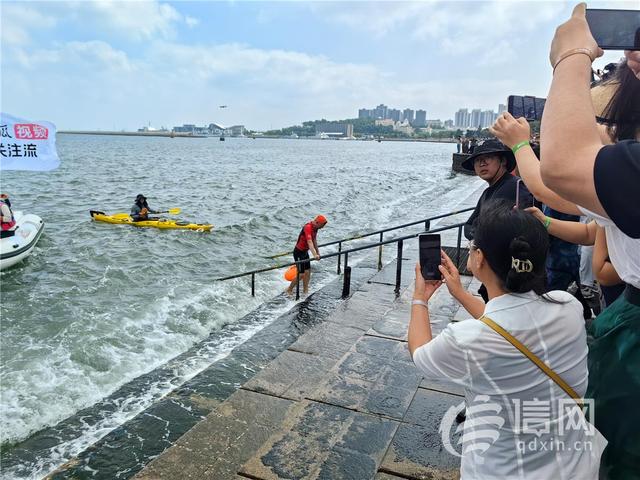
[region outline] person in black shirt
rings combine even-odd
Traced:
[[[462,167],[475,173],[489,184],[488,188],[484,190],[472,214],[467,221],[464,227],[464,235],[469,241],[474,238],[475,223],[482,209],[483,204],[492,199],[504,198],[516,204],[516,191],[518,195],[518,204],[522,209],[533,205],[534,199],[523,182],[519,178],[510,174],[516,164],[515,157],[512,151],[496,139],[485,141],[477,146],[473,154],[462,163]]]
[[[516,195],[518,199],[518,207],[523,208],[533,206],[534,199],[523,182],[518,178],[509,173],[514,169],[516,162],[513,152],[498,140],[490,139],[476,146],[472,155],[462,163],[462,167],[475,173],[489,184],[488,188],[484,190],[472,214],[464,225],[464,235],[469,240],[473,240],[474,236],[476,223],[484,205],[490,200],[497,199],[505,199],[516,206]],[[478,292],[487,303],[488,295],[485,286],[482,284]]]

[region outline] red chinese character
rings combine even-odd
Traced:
[[[34,138],[37,139],[47,139],[48,137],[48,130],[47,128],[37,124],[33,124],[33,128]]]
[[[14,129],[16,139],[29,139],[33,138],[32,124],[15,124]]]

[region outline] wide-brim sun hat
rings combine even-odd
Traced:
[[[483,155],[496,154],[507,160],[506,169],[507,167],[507,172],[511,172],[515,168],[516,164],[515,156],[509,148],[499,141],[495,139],[490,139],[476,145],[473,154],[462,162],[461,166],[468,171],[475,172],[474,166],[474,162],[476,158]]]

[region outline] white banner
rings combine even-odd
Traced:
[[[56,149],[56,128],[54,124],[42,121],[34,122],[14,117],[5,113],[0,113],[0,170],[20,170],[43,171],[53,170],[59,166],[60,162]]]

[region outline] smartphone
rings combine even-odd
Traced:
[[[422,276],[426,280],[441,280],[442,277],[438,267],[441,263],[441,238],[439,234],[419,234],[419,244],[420,264]]]
[[[527,121],[537,121],[541,120],[546,100],[545,98],[540,98],[532,96],[522,96],[512,95],[508,97],[507,105],[508,103],[508,112],[516,118],[524,117]]]
[[[517,181],[516,186],[515,204],[515,208],[520,209],[524,209],[535,206],[535,199],[534,197],[531,205],[526,205],[521,203],[519,198],[520,192],[520,186],[523,181],[520,177]]]
[[[591,32],[599,47],[603,49],[616,50],[640,50],[640,10],[620,10],[598,9],[586,9],[586,18]]]

